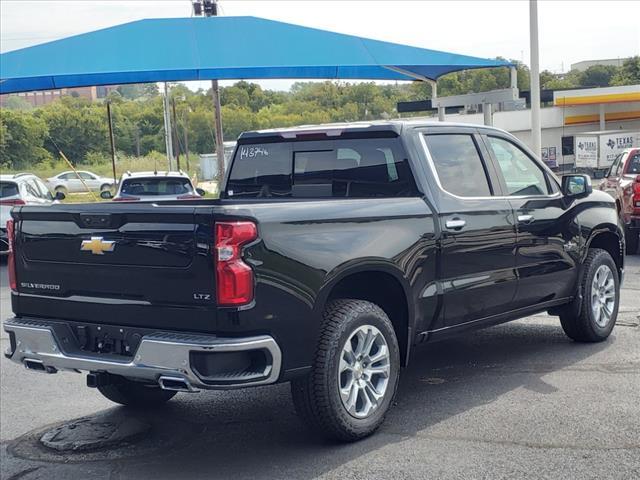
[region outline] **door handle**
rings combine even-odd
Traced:
[[[527,214],[522,214],[517,217],[519,223],[523,223],[527,224],[531,222],[534,218],[533,215]]]
[[[446,220],[445,225],[447,229],[455,230],[459,230],[463,228],[466,224],[466,221],[458,218],[453,218],[455,219]]]

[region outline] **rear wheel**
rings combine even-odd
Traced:
[[[580,280],[582,296],[563,309],[560,314],[560,320],[564,331],[573,340],[581,342],[597,342],[605,340],[610,334],[616,322],[619,304],[619,280],[616,265],[609,253],[603,249],[590,249],[583,266]]]
[[[100,192],[106,191],[110,191],[111,189],[111,185],[109,184],[102,184],[100,188]]]
[[[68,194],[68,190],[66,187],[62,186],[58,186],[53,190],[57,193],[59,192],[67,196]]]
[[[309,426],[326,438],[343,441],[354,441],[372,434],[382,423],[395,395],[399,376],[400,356],[396,336],[391,322],[383,310],[375,304],[360,300],[335,300],[326,307],[312,371],[307,377],[292,381],[292,395],[297,412]]]
[[[133,381],[123,377],[114,376],[111,383],[97,387],[101,394],[111,401],[127,406],[136,407],[152,407],[161,405],[165,403],[175,396],[176,391],[163,390],[157,385],[149,385]]]

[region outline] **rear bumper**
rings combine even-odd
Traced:
[[[159,383],[162,388],[173,390],[228,389],[269,384],[277,381],[280,375],[282,360],[281,351],[273,338],[267,335],[242,338],[222,338],[211,335],[160,332],[144,335],[133,357],[119,357],[94,353],[80,354],[65,353],[56,336],[53,322],[37,319],[14,318],[5,322],[4,328],[10,335],[10,345],[5,355],[13,361],[24,365],[29,369],[55,374],[59,370],[103,372],[152,383]],[[264,360],[249,371],[220,371],[215,375],[204,375],[198,368],[195,356],[211,355],[210,359],[215,363],[217,354],[245,352],[255,357],[258,351]]]
[[[630,223],[629,221],[628,227],[632,229],[639,229],[640,231],[640,216],[631,216],[630,219]]]

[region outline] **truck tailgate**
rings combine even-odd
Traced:
[[[24,207],[14,214],[18,228],[16,261],[18,294],[14,300],[14,311],[23,316],[54,316],[79,321],[208,331],[215,328],[215,272],[210,250],[213,234],[211,208],[191,206],[105,203],[92,205],[56,205],[49,207]]]

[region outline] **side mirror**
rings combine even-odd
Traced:
[[[591,177],[587,175],[571,174],[562,177],[562,191],[565,196],[570,197],[580,197],[589,195],[592,191]]]
[[[104,190],[100,192],[100,197],[103,199],[107,200],[113,198],[112,192],[108,190]]]
[[[60,201],[65,199],[66,197],[65,193],[59,190],[55,192],[54,200]]]
[[[205,196],[206,195],[206,191],[204,189],[200,188],[197,188],[195,189],[197,193],[201,196]]]

